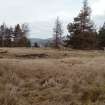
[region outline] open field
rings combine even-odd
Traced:
[[[0,51],[0,105],[105,105],[105,52],[103,51],[80,51],[70,50],[66,51],[62,50],[46,49],[39,49],[13,48],[1,48]]]

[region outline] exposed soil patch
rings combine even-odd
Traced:
[[[6,50],[2,50],[1,49],[0,54],[7,54],[9,52]]]
[[[48,56],[49,55],[43,53],[41,54],[29,54],[19,55],[15,55],[16,57],[21,58],[29,58],[27,59],[31,58],[29,59],[41,58],[47,58]]]

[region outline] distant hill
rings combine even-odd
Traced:
[[[44,46],[48,43],[52,41],[52,38],[47,39],[35,38],[30,38],[31,44],[33,47],[34,45],[34,43],[38,43],[38,45],[43,46]]]
[[[50,46],[51,46],[52,42],[53,39],[51,38],[46,39],[36,38],[30,38],[31,44],[31,46],[34,46],[34,43],[39,43],[37,44],[43,47],[47,45]],[[64,36],[63,35],[61,42],[62,40],[62,44],[64,44],[64,40],[67,38]]]

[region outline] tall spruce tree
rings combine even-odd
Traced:
[[[100,28],[98,36],[98,44],[99,48],[103,49],[101,48],[105,47],[105,22],[101,28]]]
[[[92,49],[96,47],[96,30],[94,29],[94,25],[92,21],[91,20],[90,16],[91,12],[91,9],[89,8],[87,0],[85,0],[83,4],[83,7],[78,16],[75,18],[74,19],[73,23],[68,24],[68,28],[67,26],[68,32],[71,34],[67,36],[67,40],[64,42],[66,42],[66,46],[71,46],[72,48],[79,49]]]

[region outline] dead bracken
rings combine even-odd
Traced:
[[[78,51],[78,52],[74,50],[72,51],[66,51],[67,56],[62,56],[66,53],[62,50],[48,49],[42,49],[12,48],[4,48],[2,51],[8,50],[8,54],[1,54],[0,56],[4,56],[3,57],[0,61],[0,105],[104,105],[105,97],[105,65],[105,53],[101,51]],[[39,59],[40,57],[43,59]],[[18,57],[14,56],[17,55]]]

